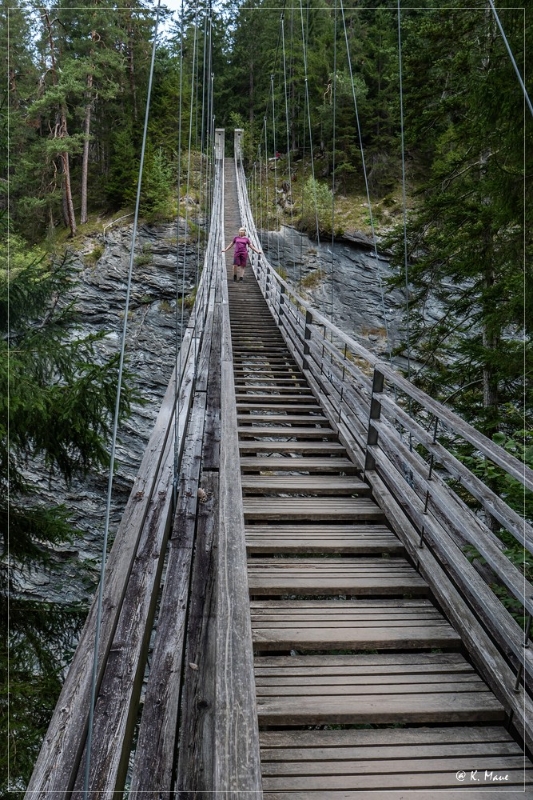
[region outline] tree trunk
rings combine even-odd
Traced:
[[[82,165],[81,188],[81,212],[80,223],[85,224],[88,218],[87,209],[87,194],[88,172],[89,150],[89,142],[91,121],[92,101],[91,93],[93,82],[93,76],[91,72],[87,77],[87,104],[85,108],[84,131],[84,144]]]
[[[66,149],[61,155],[64,178],[63,186],[68,218],[68,223],[71,230],[71,237],[75,236],[77,231],[75,217],[72,195],[70,173],[69,154]],[[65,107],[61,107],[61,138],[65,138],[68,134]]]

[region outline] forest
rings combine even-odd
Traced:
[[[180,13],[161,7],[141,197],[141,217],[150,224],[182,214],[179,200],[192,191],[191,160],[209,152],[214,128],[244,128],[245,167],[251,177],[261,169],[270,181],[270,198],[253,196],[265,211],[265,226],[276,223],[275,192],[284,181],[291,184],[293,207],[284,219],[315,236],[336,237],[346,225],[370,233],[374,223],[382,246],[391,252],[395,286],[405,289],[405,340],[398,352],[410,352],[418,365],[412,380],[518,457],[533,465],[533,438],[531,366],[532,294],[533,123],[504,41],[488,4],[421,0],[416,9],[378,0],[342,4],[341,0],[302,0],[297,4],[229,0],[213,4],[182,2]],[[24,474],[31,459],[43,459],[52,476],[65,481],[107,464],[118,359],[97,365],[92,357],[95,339],[75,337],[76,303],[63,300],[76,291],[69,254],[101,220],[130,212],[135,201],[156,9],[136,0],[119,5],[103,0],[82,7],[66,0],[49,7],[15,0],[0,0],[0,49],[5,80],[0,84],[0,329],[0,511],[2,546],[1,574],[0,735],[10,746],[0,757],[0,789],[21,793],[31,773],[85,609],[33,602],[13,594],[13,571],[47,563],[47,547],[73,534],[65,508],[42,506]],[[506,1],[498,3],[499,15],[520,74],[533,56],[533,14]],[[121,401],[124,420],[137,390],[130,375]],[[507,487],[507,500],[523,513],[525,499],[514,487]],[[275,187],[267,162],[280,154]],[[428,304],[438,303],[439,319],[427,317]],[[197,185],[199,202],[208,208],[208,195]],[[353,216],[364,201],[371,216]],[[486,469],[470,453],[472,469]],[[490,477],[496,489],[501,479],[497,471]]]

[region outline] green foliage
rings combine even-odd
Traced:
[[[320,183],[311,177],[306,182],[303,189],[302,203],[302,207],[299,220],[299,227],[307,232],[312,236],[318,234],[330,234],[332,230],[333,212],[333,198],[331,190],[326,184]]]
[[[143,177],[140,209],[142,214],[150,222],[169,220],[174,216],[175,210],[173,204],[174,192],[172,169],[171,165],[164,156],[162,148],[158,148],[154,153],[151,149],[147,149]]]
[[[100,336],[80,336],[75,323],[75,308],[70,299],[75,284],[69,255],[59,259],[49,257],[36,247],[29,249],[17,236],[5,236],[0,259],[0,532],[2,547],[0,604],[2,637],[0,656],[0,736],[7,742],[6,641],[9,645],[9,733],[11,789],[19,789],[27,781],[56,700],[83,616],[82,611],[22,600],[13,593],[17,573],[51,562],[54,545],[69,539],[74,533],[65,507],[48,507],[34,497],[34,488],[27,477],[27,468],[36,459],[47,467],[49,474],[69,482],[74,476],[108,463],[107,443],[116,395],[117,357],[97,364],[96,349]],[[122,418],[128,413],[133,392],[125,385],[119,414]],[[0,787],[6,789],[7,756],[0,756]],[[7,621],[7,594],[10,590],[9,617]]]
[[[524,309],[530,278],[526,257],[533,245],[530,227],[523,229],[531,204],[531,188],[523,176],[532,166],[524,158],[524,133],[528,142],[533,132],[524,120],[523,98],[492,17],[483,10],[464,10],[458,3],[456,9],[413,14],[408,20],[405,59],[409,147],[416,150],[424,177],[415,208],[408,220],[410,300],[410,343],[422,365],[417,380],[431,395],[443,400],[452,395],[455,409],[491,437],[498,429],[508,435],[521,426],[531,425],[531,325]],[[515,53],[520,61],[523,29],[516,13],[507,12],[504,19]],[[405,281],[403,262],[403,231],[396,232],[395,256],[398,267],[397,286]]]
[[[66,534],[66,518],[58,513],[56,529],[48,510],[32,507],[27,498],[31,490],[24,476],[24,467],[30,458],[42,458],[51,476],[59,473],[68,483],[76,473],[84,473],[94,465],[104,465],[108,463],[107,441],[115,400],[117,356],[100,365],[96,364],[95,347],[100,336],[79,337],[75,333],[75,314],[73,305],[66,300],[73,282],[69,257],[58,260],[48,258],[34,249],[28,252],[16,237],[9,237],[10,268],[8,272],[7,247],[0,257],[0,480],[0,516],[5,524],[9,509],[11,516],[10,553],[18,561],[33,560],[43,554],[42,543],[57,541]],[[128,413],[131,393],[127,388],[123,395],[121,415]],[[1,535],[7,548],[7,527],[2,524]],[[7,504],[9,467],[10,506]]]
[[[24,793],[21,789],[28,782],[60,690],[65,671],[71,659],[75,643],[87,611],[80,606],[69,607],[12,598],[8,606],[5,597],[0,595],[0,737],[3,743],[0,756],[0,793],[16,800],[22,800]],[[8,786],[8,773],[12,781]]]

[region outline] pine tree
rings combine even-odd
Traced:
[[[423,366],[419,379],[430,393],[443,399],[453,394],[456,409],[490,435],[523,429],[524,355],[531,355],[531,325],[524,313],[524,282],[530,283],[530,266],[524,275],[526,253],[532,249],[531,228],[524,234],[524,215],[531,207],[530,186],[524,183],[524,175],[531,171],[531,164],[524,164],[524,135],[530,142],[533,129],[530,118],[524,116],[523,97],[491,14],[485,9],[465,11],[458,6],[455,10],[420,12],[408,23],[406,51],[406,126],[409,150],[420,153],[420,163],[428,175],[408,224],[411,295],[411,344]],[[512,11],[501,15],[519,64],[523,62],[522,14]],[[398,240],[399,261],[404,244]],[[420,92],[420,75],[425,79]]]
[[[0,257],[0,630],[0,737],[9,742],[11,789],[16,790],[27,781],[54,706],[73,644],[85,614],[82,608],[30,602],[16,593],[17,581],[23,571],[49,562],[53,545],[69,539],[74,531],[63,506],[49,507],[38,501],[26,471],[36,458],[47,467],[51,478],[69,483],[73,477],[108,463],[108,441],[116,394],[117,358],[112,358],[99,365],[94,352],[99,336],[79,337],[75,324],[75,308],[71,301],[73,278],[69,258],[52,259],[36,247],[30,250],[16,235],[6,236],[4,215],[1,221],[4,227]],[[121,397],[121,418],[128,414],[133,391],[126,384]],[[7,790],[7,752],[0,757],[0,790]],[[9,645],[9,721],[6,676],[8,654],[5,647]]]

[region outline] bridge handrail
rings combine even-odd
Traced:
[[[216,270],[215,243],[209,242],[193,308],[183,337],[177,362],[135,480],[107,562],[105,577],[103,606],[104,610],[98,655],[97,691],[103,679],[121,615],[127,601],[128,583],[134,564],[148,531],[157,538],[161,566],[172,512],[172,466],[175,456],[180,462],[196,377],[196,367],[209,307],[209,299],[219,277]],[[87,731],[90,693],[90,680],[96,617],[96,600],[90,610],[39,755],[27,791],[27,797],[35,800],[53,795],[58,800],[66,800],[73,788],[80,791],[84,765],[83,755]],[[123,758],[124,739],[119,736],[114,743],[113,765]],[[152,581],[154,591],[158,591],[159,566]],[[114,771],[109,767],[105,780],[112,784]],[[149,635],[149,618],[153,610],[147,601],[147,630]],[[176,450],[174,443],[176,426],[178,430]],[[131,692],[134,697],[136,690],[132,684]],[[138,628],[144,623],[139,618]],[[140,638],[147,635],[141,631]]]
[[[416,544],[409,544],[412,557],[419,563],[427,546],[454,581],[478,620],[506,658],[495,673],[498,653],[491,659],[477,652],[472,656],[485,658],[485,673],[501,676],[491,682],[498,684],[505,671],[505,701],[521,719],[524,715],[519,703],[523,671],[533,678],[533,659],[527,644],[530,630],[524,632],[489,586],[496,575],[523,608],[530,622],[533,611],[533,587],[505,553],[503,544],[490,528],[491,515],[529,551],[533,553],[533,528],[463,463],[436,437],[439,424],[446,437],[459,436],[527,489],[533,488],[533,471],[441,404],[431,398],[333,324],[299,295],[271,266],[265,256],[253,257],[253,266],[264,294],[294,355],[324,403],[354,459],[365,472],[371,484],[378,486],[381,480],[395,499],[397,509],[414,525]],[[241,213],[252,238],[257,235],[247,196],[243,166],[241,162],[238,169],[238,185]],[[479,503],[489,517],[486,524],[453,489],[443,471],[463,486]],[[465,545],[475,549],[489,565],[489,575],[483,578],[464,552]],[[403,404],[385,390],[385,382],[404,395]],[[419,419],[415,419],[413,405],[420,406]],[[428,461],[421,456],[420,446],[425,450]],[[533,736],[529,722],[528,735]]]

